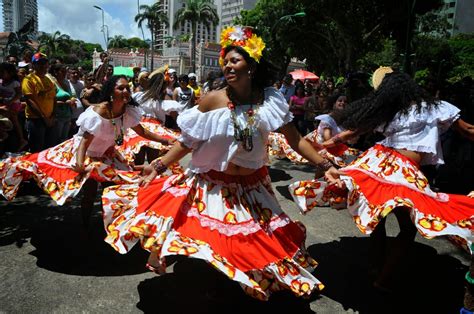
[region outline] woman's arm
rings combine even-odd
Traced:
[[[153,141],[159,142],[163,144],[168,145],[173,144],[174,140],[167,139],[156,134],[151,132],[143,127],[140,123],[134,127],[131,128],[138,134],[138,135],[147,139]]]
[[[459,119],[454,122],[452,126],[454,130],[461,134],[464,137],[470,140],[470,141],[474,141],[474,125],[468,123],[461,119]]]
[[[313,147],[308,141],[303,138],[292,123],[288,123],[278,130],[284,135],[288,142],[291,147],[298,153],[311,162],[316,165],[329,162],[321,156]]]
[[[8,99],[7,103],[10,104],[14,103],[18,101],[20,101],[21,97],[22,97],[22,93],[21,86],[19,86],[14,88],[15,94],[9,99]]]
[[[178,100],[178,92],[176,87],[173,92],[173,96],[172,99],[176,101]]]
[[[76,164],[77,165],[73,166],[73,170],[79,173],[81,173],[85,172],[84,164],[86,152],[92,141],[94,137],[95,136],[87,132],[86,131],[83,135],[76,153]]]
[[[170,150],[162,157],[158,159],[153,160],[150,164],[145,166],[142,173],[143,177],[139,183],[140,186],[147,187],[152,180],[159,174],[164,172],[170,165],[180,160],[190,152],[193,151],[180,142],[176,142]]]
[[[342,142],[346,142],[357,135],[358,134],[354,131],[350,130],[345,130],[333,137],[332,137],[321,144],[324,148],[333,147]]]

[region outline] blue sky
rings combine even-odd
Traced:
[[[80,39],[87,42],[98,43],[104,46],[104,38],[100,30],[102,23],[102,14],[100,10],[93,8],[94,4],[104,9],[104,19],[109,31],[109,37],[116,35],[122,35],[127,38],[136,36],[142,38],[141,32],[134,21],[134,18],[137,13],[137,0],[38,0],[38,14],[39,30],[52,33],[58,30],[62,33],[70,35],[73,39]],[[156,1],[152,0],[139,0],[140,5],[145,4],[150,5]],[[150,38],[150,32],[144,28],[146,38]],[[3,31],[3,20],[1,27]]]

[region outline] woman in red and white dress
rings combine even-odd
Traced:
[[[230,27],[224,30],[221,37],[222,48],[220,62],[229,87],[208,94],[202,98],[199,105],[185,111],[178,116],[178,124],[182,132],[178,141],[168,153],[145,167],[142,187],[136,184],[108,187],[103,194],[104,220],[108,234],[106,239],[119,253],[127,253],[138,241],[150,254],[148,265],[155,272],[163,272],[166,267],[165,260],[166,256],[181,255],[204,260],[243,287],[246,292],[254,297],[266,300],[273,291],[289,289],[298,296],[309,295],[312,291],[321,289],[323,285],[305,268],[316,266],[316,262],[304,251],[305,231],[302,224],[293,222],[282,210],[273,192],[266,165],[267,159],[266,142],[269,132],[279,129],[295,149],[318,167],[329,168],[330,164],[318,155],[311,145],[301,137],[292,123],[292,115],[282,94],[275,89],[267,86],[270,75],[268,64],[260,57],[265,44],[250,28]],[[154,179],[169,165],[191,152],[192,156],[189,167],[184,174]]]
[[[124,133],[128,128],[132,128],[139,134],[152,140],[168,144],[168,140],[149,132],[140,125],[141,112],[137,106],[132,105],[128,83],[126,76],[114,76],[104,84],[102,92],[102,102],[96,106],[91,106],[76,120],[80,130],[74,137],[56,146],[40,152],[6,159],[0,161],[0,192],[7,200],[12,200],[15,196],[22,181],[33,178],[44,191],[59,205],[63,205],[68,198],[76,196],[85,183],[84,195],[81,206],[85,225],[89,222],[89,217],[97,189],[97,182],[112,182],[116,184],[137,182],[138,175],[124,157],[115,150],[115,145],[122,145]]]
[[[147,80],[142,82],[144,91],[135,93],[131,96],[138,104],[143,113],[140,123],[148,131],[168,140],[173,141],[177,139],[180,135],[179,131],[170,129],[164,126],[166,115],[170,115],[175,119],[182,108],[179,103],[169,98],[166,93],[166,88],[170,79],[168,73],[168,67],[166,66],[156,70],[149,75]],[[117,148],[128,160],[132,160],[137,164],[143,164],[145,160],[151,161],[166,153],[171,147],[160,142],[152,141],[139,135],[132,129],[128,129],[124,138],[124,144]]]
[[[318,150],[319,154],[333,163],[336,167],[344,167],[354,160],[360,153],[359,149],[352,148],[343,143],[354,139],[353,132],[345,130],[339,126],[334,119],[333,115],[344,109],[346,102],[346,96],[341,95],[334,97],[333,109],[331,113],[317,116],[314,120],[319,121],[318,128],[304,137],[308,141]],[[278,158],[286,158],[295,163],[308,163],[308,161],[292,149],[284,137],[281,133],[272,132],[269,137],[269,154]],[[321,174],[316,174],[320,176]]]
[[[459,109],[444,101],[434,101],[405,73],[388,73],[373,94],[349,105],[342,116],[343,121],[342,126],[359,134],[376,130],[386,138],[362,154],[348,166],[338,170],[332,169],[326,173],[326,179],[337,185],[317,181],[295,182],[289,188],[294,199],[303,212],[339,198],[345,198],[347,207],[357,226],[362,232],[371,236],[370,271],[374,278],[374,287],[388,291],[393,284],[395,271],[413,242],[417,231],[426,238],[441,236],[456,236],[470,247],[473,241],[474,200],[466,196],[440,193],[431,190],[426,177],[420,170],[420,165],[435,165],[444,163],[439,136],[451,126],[470,139],[474,139],[474,129],[459,118]],[[386,248],[385,217],[392,212],[396,215],[400,228],[400,232],[387,252]]]

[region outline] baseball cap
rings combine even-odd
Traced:
[[[176,70],[174,69],[169,68],[168,71],[169,74],[174,73],[176,73]]]
[[[196,78],[197,78],[197,75],[194,73],[189,73],[188,75],[189,79]]]
[[[37,53],[35,53],[32,57],[32,63],[35,63],[43,60],[44,61],[48,61],[47,55],[43,53],[39,52]]]

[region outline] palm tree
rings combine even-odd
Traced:
[[[135,17],[135,22],[137,22],[139,27],[141,28],[143,24],[146,20],[147,26],[151,33],[151,62],[150,66],[152,72],[153,71],[154,65],[154,59],[155,31],[163,24],[168,25],[168,18],[166,14],[160,10],[159,6],[161,5],[157,2],[151,6],[145,5],[140,5],[140,12]]]
[[[56,31],[52,34],[44,33],[40,36],[39,36],[38,40],[40,44],[39,48],[45,52],[48,56],[52,56],[56,55],[57,52],[60,47],[65,46],[68,41],[70,40],[70,36],[65,34],[61,34],[61,32],[60,31]]]
[[[185,7],[180,8],[175,15],[175,22],[172,28],[176,29],[181,26],[184,26],[187,22],[191,23],[192,37],[192,57],[191,55],[192,71],[195,72],[196,70],[196,40],[197,24],[200,23],[206,27],[209,32],[210,28],[210,25],[216,26],[219,22],[219,18],[216,11],[213,6],[213,2],[209,0],[186,0]]]
[[[108,47],[111,48],[124,48],[128,46],[128,42],[126,38],[122,35],[115,35],[114,37],[110,38],[109,37]]]

